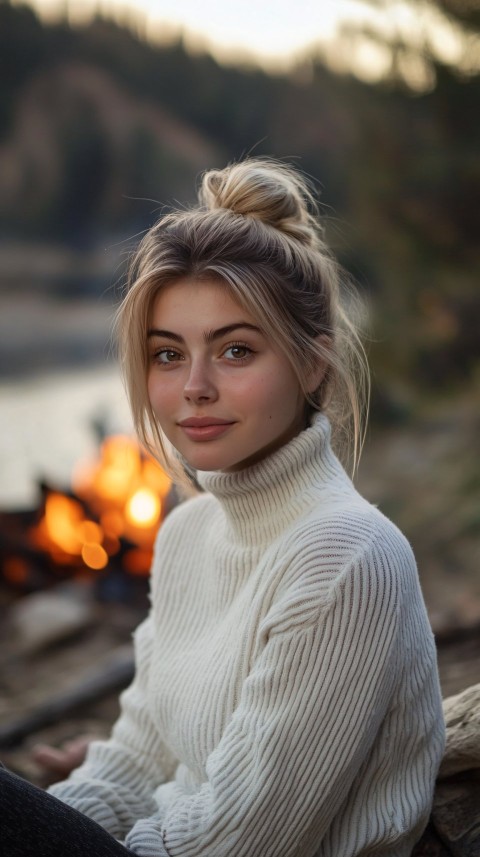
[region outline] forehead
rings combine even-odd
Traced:
[[[213,326],[219,326],[223,323],[242,320],[254,324],[259,324],[251,312],[234,297],[226,284],[219,280],[213,279],[182,278],[160,290],[153,302],[150,321],[156,325],[162,320],[163,325],[168,318],[179,323],[201,323],[206,320]]]

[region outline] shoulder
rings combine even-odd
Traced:
[[[299,522],[289,536],[289,547],[293,555],[301,555],[303,560],[311,554],[312,560],[330,560],[330,564],[343,567],[362,555],[372,552],[385,553],[385,559],[397,556],[410,564],[415,563],[409,542],[397,526],[378,509],[356,493],[346,500],[332,501],[327,508],[315,508]]]
[[[314,510],[300,522],[290,534],[284,547],[285,571],[277,593],[278,614],[290,623],[294,617],[308,624],[346,598],[361,609],[380,603],[383,612],[396,616],[403,601],[411,596],[415,599],[420,597],[416,563],[410,544],[398,527],[377,509],[359,496],[348,502],[333,503],[329,510]]]

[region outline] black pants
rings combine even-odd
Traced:
[[[0,857],[74,857],[130,857],[134,853],[118,842],[98,824],[46,792],[12,773],[0,765]]]

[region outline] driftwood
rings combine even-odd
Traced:
[[[129,645],[118,649],[99,667],[91,670],[77,684],[54,696],[23,716],[0,727],[0,749],[7,749],[16,746],[26,737],[52,724],[73,711],[87,704],[98,700],[111,692],[120,690],[127,686],[133,678],[134,670],[134,661],[132,649]]]
[[[480,683],[456,695],[445,700],[443,705],[447,731],[446,750],[437,780],[430,823],[422,838],[413,851],[412,857],[480,857],[480,746]]]

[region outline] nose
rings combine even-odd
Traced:
[[[184,396],[186,400],[193,403],[197,403],[215,401],[218,397],[218,392],[212,376],[211,369],[205,360],[192,360],[189,373],[184,386]]]

